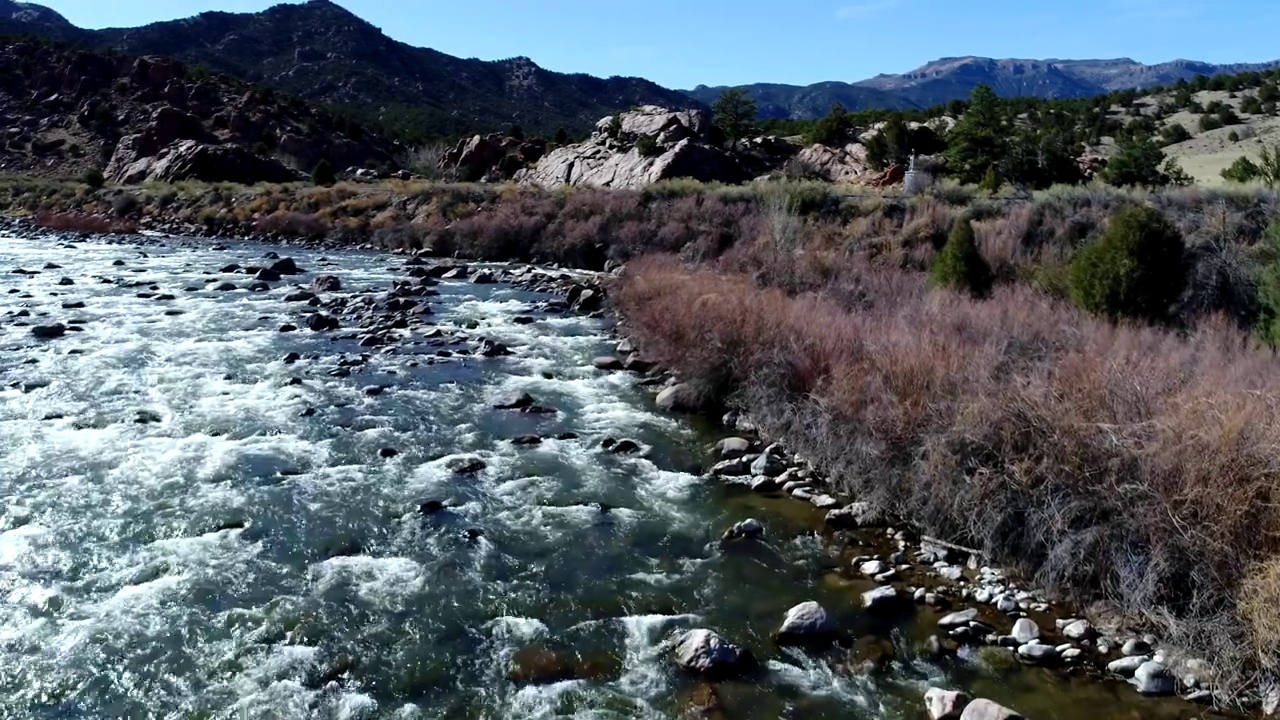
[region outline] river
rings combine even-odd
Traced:
[[[710,626],[766,660],[765,679],[719,687],[725,718],[923,718],[922,690],[930,685],[958,686],[1007,703],[1036,720],[1194,717],[1194,705],[1141,699],[1124,684],[1068,679],[1049,671],[988,668],[974,657],[935,665],[914,653],[925,624],[909,617],[884,626],[861,613],[855,583],[820,536],[821,514],[796,501],[765,499],[700,479],[711,433],[656,410],[636,375],[596,371],[590,361],[613,347],[609,321],[545,310],[545,296],[504,285],[445,280],[431,299],[435,326],[498,340],[515,351],[509,358],[439,357],[428,343],[388,353],[307,330],[280,332],[282,323],[303,323],[283,281],[268,292],[210,290],[226,263],[259,264],[271,247],[146,239],[127,243],[0,238],[0,648],[0,718],[684,718],[692,683],[671,670],[669,642],[680,629]],[[769,639],[788,607],[810,598],[822,601],[846,630],[883,648],[888,664],[868,670],[846,651],[780,650]],[[274,248],[305,268],[338,274],[346,292],[388,287],[404,260],[378,254]],[[764,543],[723,553],[717,539],[726,526],[753,515],[768,527]],[[494,409],[492,405],[521,390],[560,412],[548,415]],[[56,339],[35,341],[28,326],[57,320],[83,329]],[[604,437],[635,439],[647,452],[617,456],[600,447]],[[448,463],[466,455],[486,463],[479,473],[459,476]],[[578,437],[517,447],[515,436]],[[419,512],[429,499],[448,504],[444,512]]]

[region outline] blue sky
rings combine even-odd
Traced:
[[[1129,57],[1148,63],[1183,58],[1217,62],[1247,62],[1280,59],[1276,30],[1280,20],[1280,0],[870,0],[537,0],[336,0],[398,40],[464,57],[495,59],[523,55],[552,70],[606,75],[637,75],[672,88],[757,82],[805,84],[828,80],[856,81],[879,73],[902,73],[938,57],[964,55],[1046,58]],[[258,11],[277,3],[266,0],[42,0],[82,27],[128,26],[188,16],[204,10]]]

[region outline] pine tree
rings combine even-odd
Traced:
[[[993,279],[990,267],[980,253],[976,245],[974,230],[970,218],[960,218],[955,223],[948,240],[935,259],[930,271],[930,283],[936,287],[948,287],[966,292],[975,297],[986,297],[990,292]]]
[[[979,183],[990,168],[1000,168],[1005,161],[1007,150],[1007,125],[1001,111],[1000,102],[991,87],[980,84],[973,92],[967,110],[947,136],[948,148],[946,153],[949,167],[962,183]]]
[[[336,183],[336,175],[331,165],[327,159],[321,159],[314,168],[312,175],[312,181],[315,185],[328,187]]]
[[[732,88],[725,91],[712,105],[715,125],[723,131],[731,146],[735,145],[754,130],[758,112],[757,104],[742,88]]]

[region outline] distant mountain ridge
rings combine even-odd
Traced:
[[[653,104],[681,108],[700,106],[687,96],[640,78],[603,78],[547,71],[523,56],[499,61],[464,59],[395,41],[367,22],[329,0],[277,5],[259,13],[204,12],[194,17],[132,28],[81,31],[47,8],[0,0],[0,30],[73,40],[101,49],[112,49],[131,55],[165,55],[313,100],[349,108],[365,118],[374,116],[391,126],[430,134],[451,135],[508,128],[514,124],[549,134],[562,126],[572,132],[586,132],[603,116],[638,105]]]
[[[1280,66],[1280,61],[1262,63],[1220,65],[1181,59],[1149,66],[1127,58],[1095,60],[1025,59],[1001,59],[967,56],[939,59],[903,74],[886,74],[854,83],[826,82],[808,86],[761,84],[740,86],[756,99],[764,117],[805,119],[821,116],[837,101],[851,110],[875,108],[901,109],[924,108],[968,97],[979,84],[989,85],[1002,97],[1070,98],[1090,97],[1115,91],[1172,84],[1180,79],[1192,80],[1195,76],[1267,70]],[[702,102],[710,102],[727,88],[700,86],[686,93]]]
[[[206,12],[190,18],[131,28],[88,30],[75,27],[54,10],[31,3],[0,0],[0,34],[22,33],[77,42],[99,49],[111,49],[132,55],[166,55],[311,100],[330,104],[410,134],[451,136],[506,129],[513,125],[548,135],[561,127],[576,135],[591,129],[600,117],[643,104],[677,109],[706,108],[726,88],[701,86],[689,91],[671,90],[639,77],[596,77],[548,71],[524,56],[494,62],[461,58],[395,41],[371,24],[329,0],[277,5],[259,13]],[[1086,97],[1116,90],[1172,83],[1180,78],[1274,67],[1277,63],[1215,65],[1182,59],[1150,66],[1129,59],[1093,60],[942,58],[901,75],[882,75],[858,82],[825,82],[812,85],[760,84],[743,86],[758,100],[763,118],[821,118],[836,101],[853,110],[922,108],[968,97],[977,84],[990,84],[1000,95],[1051,98]]]

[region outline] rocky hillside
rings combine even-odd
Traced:
[[[210,11],[187,19],[132,28],[95,31],[71,30],[84,43],[133,55],[161,55],[173,57],[298,96],[350,108],[358,115],[415,136],[457,136],[468,132],[501,130],[517,124],[531,131],[549,135],[562,127],[575,134],[587,131],[600,116],[635,106],[653,103],[679,107],[698,105],[687,96],[639,78],[600,78],[547,71],[524,57],[492,62],[460,58],[394,41],[374,26],[328,0],[312,0],[299,4],[282,4],[253,15]],[[46,12],[4,25],[3,29],[65,38],[68,29],[49,25]],[[0,0],[0,16],[11,15],[5,8],[9,0]]]
[[[811,119],[822,117],[836,101],[853,111],[872,108],[900,109],[925,108],[968,97],[979,84],[987,84],[1003,97],[1069,98],[1097,96],[1120,90],[1145,88],[1171,84],[1180,79],[1190,80],[1199,75],[1233,74],[1276,67],[1280,62],[1222,65],[1183,60],[1148,66],[1129,59],[1097,60],[1038,60],[962,57],[937,59],[905,74],[883,75],[856,83],[827,82],[806,86],[763,84],[742,86],[756,99],[765,118]],[[699,86],[687,94],[702,102],[711,102],[727,88]]]
[[[389,141],[296,100],[222,76],[195,71],[174,60],[155,57],[140,58],[96,53],[41,41],[14,41],[0,45],[0,125],[7,129],[0,139],[0,173],[71,177],[95,168],[104,168],[110,181],[132,184],[149,180],[284,181],[308,174],[323,158],[340,171],[350,166],[393,169],[397,147]]]

